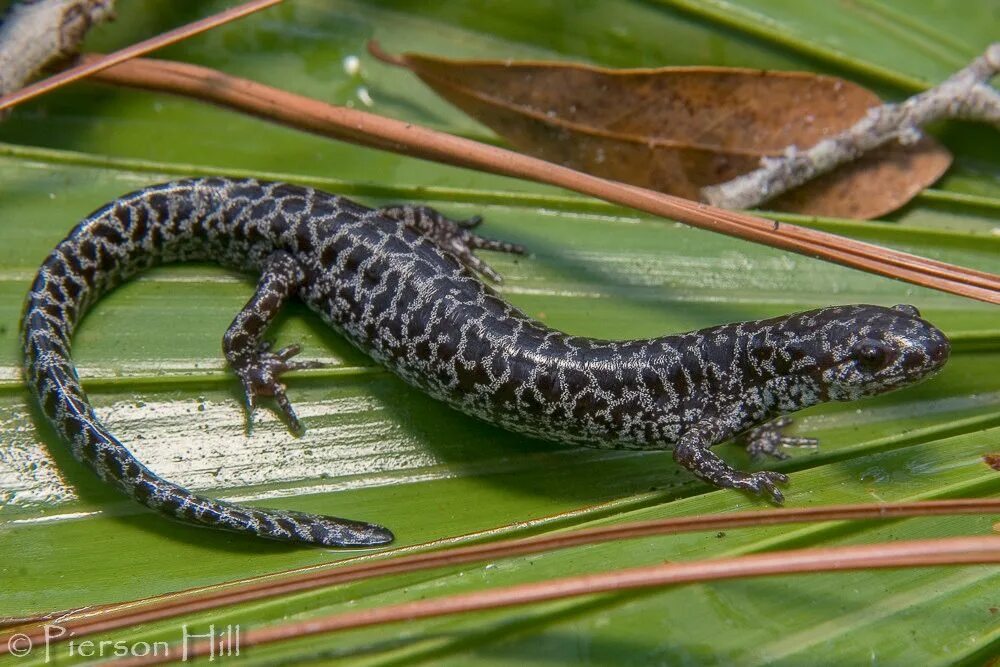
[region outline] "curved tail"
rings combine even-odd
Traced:
[[[382,526],[333,517],[239,505],[201,496],[163,479],[142,465],[127,447],[110,434],[97,417],[82,388],[70,355],[70,340],[76,323],[92,301],[129,275],[157,260],[157,250],[136,236],[149,234],[157,217],[130,215],[139,204],[148,206],[151,189],[125,197],[94,213],[53,250],[41,267],[29,292],[22,320],[26,381],[49,421],[71,446],[75,457],[91,467],[103,480],[111,482],[137,501],[165,515],[195,524],[277,540],[329,546],[370,546],[392,542],[393,534]],[[161,187],[197,189],[198,180]],[[147,237],[163,238],[162,232]]]

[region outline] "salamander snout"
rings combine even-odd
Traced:
[[[946,362],[950,354],[950,343],[942,334],[938,337],[929,337],[918,345],[905,345],[901,353],[901,361],[902,367],[912,372],[923,372],[937,370]]]
[[[900,347],[901,362],[903,367],[913,373],[922,373],[935,372],[943,366],[950,354],[950,342],[942,332],[921,318],[920,312],[913,305],[897,304],[890,309],[908,316],[889,329],[892,331],[902,329],[902,335],[898,337],[897,343]]]

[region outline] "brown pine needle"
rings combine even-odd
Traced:
[[[836,235],[727,210],[596,177],[522,154],[357,110],[336,106],[203,67],[165,61],[136,59],[100,72],[91,78],[103,82],[188,96],[291,127],[348,142],[448,164],[550,184],[698,227],[935,289],[992,303],[1000,303],[1000,276],[936,261]]]
[[[7,109],[85,77],[118,64],[170,45],[253,13],[278,4],[284,0],[254,0],[177,28],[96,59],[91,58],[78,65],[0,98],[0,111]]]
[[[241,632],[238,648],[241,652],[250,647],[315,635],[405,621],[490,610],[541,602],[598,594],[731,579],[795,574],[952,565],[1000,564],[1000,536],[901,541],[870,545],[799,549],[689,562],[670,563],[573,576],[341,613]],[[114,664],[124,666],[156,664],[181,660],[181,647],[175,646],[164,654],[123,660]],[[214,654],[221,649],[217,642],[201,642],[184,647],[184,660]]]
[[[353,563],[340,562],[299,571],[281,572],[148,599],[82,610],[45,614],[44,619],[59,618],[59,625],[67,631],[61,637],[78,639],[90,635],[229,606],[373,578],[546,552],[573,547],[651,536],[808,522],[858,520],[888,520],[922,516],[1000,513],[1000,499],[954,499],[886,504],[863,504],[791,509],[770,509],[635,522],[573,530],[535,537],[508,540],[399,556],[392,551],[380,552],[375,558]],[[25,633],[36,644],[45,640],[45,629],[41,622],[29,624],[25,621],[20,627],[9,628],[12,633]],[[0,656],[7,651],[4,637],[0,636]],[[61,641],[56,636],[48,641]]]

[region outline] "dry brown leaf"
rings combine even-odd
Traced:
[[[579,170],[690,199],[698,199],[701,187],[724,182],[758,167],[762,157],[780,155],[790,144],[804,149],[850,126],[881,101],[874,93],[849,81],[807,73],[707,67],[613,70],[559,62],[460,61],[415,54],[389,57],[372,44],[369,50],[384,61],[408,68],[440,95],[499,134],[523,152]],[[767,208],[807,214],[865,219],[880,216],[901,206],[941,176],[951,163],[951,154],[934,139],[927,137],[912,145],[889,144],[767,203]]]

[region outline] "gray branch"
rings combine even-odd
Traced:
[[[939,85],[898,104],[887,104],[869,109],[864,117],[844,132],[822,141],[804,151],[790,145],[781,157],[764,157],[760,168],[721,184],[704,187],[700,192],[705,202],[730,210],[750,208],[781,194],[893,140],[905,145],[918,141],[922,135],[920,128],[930,122],[947,118],[988,122],[1000,129],[1000,93],[988,84],[990,79],[1000,71],[1000,43],[994,43],[980,57]]]
[[[19,89],[46,67],[75,55],[88,30],[95,24],[113,19],[115,0],[23,0],[10,7],[0,26],[0,96]]]

